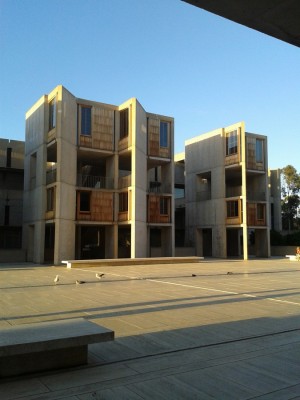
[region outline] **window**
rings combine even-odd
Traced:
[[[119,212],[127,212],[128,210],[128,193],[126,192],[119,194]]]
[[[12,148],[8,147],[6,150],[6,167],[9,168],[11,167],[11,162]]]
[[[49,130],[51,130],[56,127],[56,100],[55,98],[51,100],[49,104]]]
[[[90,201],[91,193],[86,191],[82,192],[80,192],[80,212],[90,212]]]
[[[265,205],[263,204],[257,204],[256,210],[257,216],[257,220],[264,220],[265,218]]]
[[[258,163],[262,163],[263,161],[263,140],[259,139],[256,139],[256,162]]]
[[[125,110],[120,111],[120,139],[121,139],[128,136],[129,129],[129,122],[128,124],[129,118],[128,119],[129,114],[129,110],[127,109],[123,109]]]
[[[81,134],[84,135],[91,135],[91,107],[89,107],[81,106]]]
[[[238,150],[238,139],[237,130],[236,130],[226,134],[226,155],[228,155],[237,154]]]
[[[175,187],[175,199],[180,199],[185,198],[185,190],[184,185],[176,184]]]
[[[168,215],[169,211],[169,199],[166,197],[161,197],[160,200],[160,215]]]
[[[36,180],[37,162],[37,153],[33,153],[30,157],[30,172],[29,177],[30,175],[30,179],[29,186],[30,184],[30,189],[33,189],[36,185]]]
[[[160,124],[160,147],[168,147],[168,139],[169,123],[161,121]]]
[[[49,211],[53,211],[54,209],[54,194],[55,192],[53,187],[49,189],[47,189],[47,212]]]
[[[238,200],[233,200],[235,201],[228,201],[227,204],[227,217],[230,218],[234,218],[239,216],[239,207]]]
[[[160,247],[162,246],[161,229],[155,228],[151,229],[150,230],[150,247]]]

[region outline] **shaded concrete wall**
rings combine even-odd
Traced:
[[[66,259],[71,259],[75,258],[75,225],[76,199],[77,151],[77,105],[75,97],[64,88],[60,87],[57,93],[57,119],[56,130],[57,152],[57,167],[55,217],[55,242],[54,263],[57,264]]]
[[[225,198],[224,146],[223,129],[219,129],[210,133],[202,135],[190,140],[186,141],[185,154],[186,176],[186,224],[188,236],[187,242],[196,246],[197,250],[197,255],[202,255],[202,244],[196,242],[202,240],[201,232],[196,233],[197,229],[212,228],[212,255],[215,257],[226,257],[226,253]],[[201,185],[202,176],[207,176],[208,173],[210,177],[210,195],[208,199],[199,201],[198,195]]]
[[[25,148],[24,171],[24,195],[23,218],[23,248],[27,248],[28,261],[39,263],[44,262],[44,247],[45,225],[44,217],[45,209],[45,176],[44,169],[47,159],[45,143],[48,124],[46,105],[47,103],[47,96],[43,96],[26,114]]]

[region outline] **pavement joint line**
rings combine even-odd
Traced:
[[[211,291],[224,293],[228,294],[239,295],[241,296],[255,298],[260,299],[261,297],[259,296],[243,293],[229,291],[225,291],[223,290],[210,288],[198,286],[183,284],[165,281],[160,280],[146,279],[146,280],[154,282],[163,283],[172,285],[185,287],[196,288]],[[263,300],[275,301],[279,302],[296,305],[300,306],[300,303],[277,299],[269,297],[270,298],[262,299]]]
[[[206,287],[191,285],[183,284],[161,280],[152,279],[139,277],[135,277],[125,275],[110,273],[106,273],[107,275],[111,275],[121,277],[125,277],[130,279],[143,280],[149,281],[151,282],[167,284],[176,286],[187,287],[204,290],[218,292],[227,294],[238,295],[251,298],[255,298],[260,299],[260,296],[253,295],[249,294],[230,291],[227,291],[219,289],[215,289]],[[277,299],[269,297],[261,300],[265,300],[272,301],[300,306],[300,303]],[[79,269],[79,268],[76,270],[80,270],[86,272],[92,272],[92,271],[85,269]],[[93,273],[95,273],[94,270]]]
[[[265,300],[275,301],[278,302],[291,304],[298,305],[299,307],[300,303],[288,301],[287,300],[283,300],[272,298],[266,298]]]
[[[193,288],[206,290],[211,291],[224,293],[229,294],[238,295],[241,293],[236,292],[228,291],[217,289],[210,288],[198,286],[192,285],[183,284],[171,282],[161,280],[147,279],[145,280],[149,281],[154,282],[167,284],[177,286],[188,287]]]
[[[242,342],[265,338],[274,336],[287,334],[300,331],[300,328],[291,328],[293,329],[282,330],[284,331],[270,332],[264,333],[252,336],[247,336],[236,339],[230,339],[222,341],[186,347],[168,350],[163,351],[154,353],[146,354],[128,358],[104,362],[101,366],[114,365],[114,364],[123,363],[144,359],[151,358],[159,357],[171,354],[181,353],[187,351],[199,349],[203,349],[212,347],[216,347],[224,345]],[[92,368],[99,367],[99,365],[87,365],[86,368]]]

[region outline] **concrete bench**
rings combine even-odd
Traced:
[[[197,263],[204,259],[203,257],[191,256],[189,257],[160,257],[138,258],[127,258],[105,259],[77,260],[66,260],[62,261],[61,260],[62,264],[67,264],[67,268],[85,267],[102,266],[112,266],[143,265],[166,264],[174,264],[193,263]]]
[[[67,367],[77,366],[87,363],[88,344],[114,340],[114,332],[82,318],[74,319],[46,322],[20,325],[2,328],[0,330],[0,377],[4,377]]]
[[[297,261],[297,259],[296,255],[287,255],[284,257],[289,258],[290,261]]]

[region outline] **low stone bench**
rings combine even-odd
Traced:
[[[167,264],[199,263],[204,257],[191,256],[189,257],[160,257],[138,258],[127,258],[105,259],[77,260],[65,260],[60,262],[67,265],[67,268],[85,267],[104,266],[116,266],[139,265]]]
[[[296,255],[287,255],[284,257],[289,258],[290,261],[297,261],[297,259]]]
[[[0,330],[0,377],[4,377],[67,367],[77,366],[87,363],[88,348],[88,344],[114,340],[114,331],[107,329],[82,318],[74,319],[46,322],[20,325],[2,328]]]

